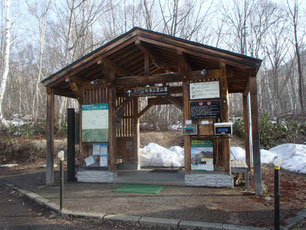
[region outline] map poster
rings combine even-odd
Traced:
[[[196,99],[207,99],[220,98],[220,92],[219,81],[209,81],[211,82],[206,82],[190,83],[190,98],[191,100]]]
[[[191,170],[196,171],[212,171],[214,170],[213,161],[213,144],[212,140],[197,139],[193,139],[191,143]]]
[[[107,104],[93,104],[89,105],[82,105],[82,141],[85,142],[108,142],[109,136],[108,138],[109,128],[109,105]]]

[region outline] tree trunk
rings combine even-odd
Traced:
[[[10,47],[11,39],[11,27],[10,14],[10,10],[11,0],[6,0],[5,3],[5,9],[6,13],[5,18],[5,26],[6,24],[5,33],[5,45],[4,60],[4,64],[2,78],[0,86],[0,121],[3,125],[8,126],[8,122],[6,120],[3,115],[3,101],[7,83],[9,70]]]

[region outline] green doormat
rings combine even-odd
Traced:
[[[160,193],[165,186],[153,185],[133,185],[127,184],[119,187],[118,189],[114,190],[114,192],[129,193],[137,193],[152,194],[156,194]]]

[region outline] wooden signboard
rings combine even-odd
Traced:
[[[164,96],[169,95],[169,87],[167,86],[157,86],[153,87],[145,87],[133,89],[127,89],[125,92],[125,94],[129,97],[134,96],[139,97],[156,96]]]
[[[199,102],[190,102],[190,106],[191,118],[194,119],[213,118],[217,119],[220,118],[221,118],[221,112],[220,107],[221,109],[221,105],[220,101],[203,101]]]
[[[201,135],[214,135],[214,120],[216,119],[199,119],[198,122],[198,134]]]
[[[190,98],[191,100],[198,99],[206,99],[219,98],[220,96],[220,90],[219,81],[212,81],[210,82],[206,82],[190,83]]]

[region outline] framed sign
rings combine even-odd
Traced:
[[[221,118],[221,112],[220,110],[221,106],[221,102],[219,101],[203,101],[199,102],[190,102],[190,106],[191,118],[194,119],[213,118],[217,119],[220,118]]]
[[[213,161],[213,144],[212,140],[194,139],[191,143],[191,170],[198,171],[212,171],[214,170]]]
[[[125,93],[128,97],[135,96],[139,97],[154,96],[162,96],[169,95],[169,87],[167,86],[154,86],[150,87],[145,87],[133,89],[127,89],[125,92]]]
[[[109,136],[109,105],[107,104],[93,104],[89,105],[82,105],[82,141],[85,142],[108,142]]]
[[[191,100],[198,99],[207,99],[220,98],[220,92],[219,81],[213,81],[209,82],[206,82],[190,83],[190,98]]]

